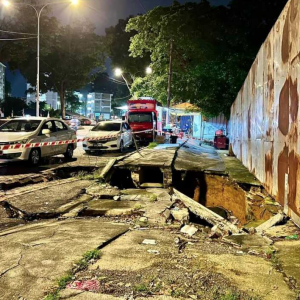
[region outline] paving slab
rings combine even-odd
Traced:
[[[213,255],[207,254],[200,259],[203,260],[215,270],[219,272],[228,278],[241,290],[251,294],[258,295],[261,297],[257,299],[272,300],[276,299],[289,300],[295,300],[296,296],[294,291],[290,290],[288,286],[284,280],[283,275],[275,270],[271,263],[260,257],[245,255],[235,255],[229,254]]]
[[[224,174],[225,170],[225,166],[223,162],[216,151],[213,147],[205,146],[199,146],[199,144],[194,141],[189,141],[185,144],[178,150],[174,165],[175,170],[180,171],[193,171],[198,172],[219,173]]]
[[[105,222],[100,219],[75,219],[77,220],[51,221],[36,224],[32,224],[3,231],[0,234],[0,298],[9,300],[20,299],[41,300],[55,283],[55,279],[64,275],[72,266],[74,262],[81,258],[84,252],[94,249],[100,246],[104,243],[120,235],[128,230],[128,226],[124,225]]]
[[[243,165],[241,161],[240,161],[235,157],[231,157],[227,155],[224,151],[218,151],[225,165],[226,171],[225,171],[234,182],[251,185],[254,186],[260,186],[262,185],[258,179]]]
[[[143,207],[143,203],[139,201],[131,201],[127,200],[117,201],[109,199],[99,199],[95,200],[89,201],[86,207],[80,214],[82,216],[107,216],[111,217],[116,216],[127,216],[132,214],[136,211]]]
[[[56,212],[59,207],[68,203],[83,193],[85,188],[89,187],[93,182],[88,180],[75,180],[72,178],[65,180],[58,180],[49,185],[42,184],[40,190],[38,185],[34,185],[30,191],[30,189],[22,193],[17,194],[13,194],[8,197],[2,198],[10,204],[28,213],[51,213]]]
[[[275,243],[275,247],[278,249],[278,253],[276,255],[277,259],[278,258],[282,268],[283,268],[284,273],[289,277],[293,277],[296,279],[298,286],[299,289],[300,285],[300,271],[299,273],[300,267],[300,242],[299,240],[297,241],[280,241]]]
[[[123,160],[119,162],[119,163],[115,166],[124,168],[125,167],[152,167],[169,168],[173,165],[172,164],[176,151],[175,149],[167,149],[159,150],[151,149],[142,149],[139,154],[138,152],[137,152],[127,157]]]

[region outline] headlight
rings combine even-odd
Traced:
[[[29,139],[25,139],[23,140],[16,141],[12,142],[9,142],[10,145],[20,144],[24,144],[28,143]]]

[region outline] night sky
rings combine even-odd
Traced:
[[[85,2],[93,8],[90,8],[81,4],[79,8],[73,8],[67,7],[63,10],[61,7],[53,8],[54,15],[67,25],[74,17],[79,18],[77,17],[88,19],[95,24],[96,28],[98,34],[103,34],[105,29],[110,26],[116,25],[119,19],[127,18],[128,16],[140,14],[152,9],[158,5],[168,6],[172,4],[174,0],[90,0]],[[12,95],[16,97],[24,97],[26,86],[26,79],[18,72],[10,73],[12,72],[6,71],[7,80],[11,82],[12,88]],[[210,0],[212,5],[224,5],[228,4],[229,0]],[[192,2],[187,0],[178,0],[181,3]],[[193,2],[201,2],[199,0]]]

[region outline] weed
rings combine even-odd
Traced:
[[[157,196],[153,194],[153,195],[150,196],[149,200],[150,202],[154,202],[157,201]]]
[[[101,251],[97,249],[89,251],[87,251],[87,252],[83,254],[83,258],[87,261],[89,261],[93,259],[99,259],[101,255]]]
[[[135,204],[134,210],[139,210],[143,208],[143,206],[139,204],[137,204],[136,206]]]
[[[59,292],[64,289],[65,289],[68,283],[72,281],[73,275],[75,273],[86,268],[91,260],[100,258],[101,254],[100,250],[96,249],[94,250],[88,251],[84,253],[82,258],[76,263],[76,267],[70,272],[66,275],[58,279],[57,280],[57,287],[55,291],[47,295],[44,299],[45,300],[58,300],[60,299]]]
[[[175,298],[177,298],[185,296],[186,294],[184,290],[179,288],[179,289],[172,290],[171,292],[171,296]]]
[[[220,296],[221,297],[217,300],[239,300],[240,298],[241,297],[237,294],[232,292],[228,292],[224,295]]]
[[[266,250],[266,254],[267,258],[271,261],[273,265],[278,265],[279,261],[278,263],[278,258],[276,256],[276,251],[272,248],[268,248],[270,249]]]
[[[137,292],[147,292],[147,294],[150,290],[146,284],[142,283],[140,284],[138,284],[134,286],[134,290]]]
[[[84,270],[88,265],[91,260],[99,259],[101,255],[101,254],[100,250],[96,249],[95,250],[87,251],[87,252],[83,254],[83,256],[76,264],[75,270],[79,271],[80,270]]]
[[[58,289],[60,290],[64,289],[67,285],[72,279],[72,275],[70,274],[68,274],[62,277],[57,280]]]
[[[59,298],[59,293],[57,290],[56,292],[48,294],[44,300],[59,300],[60,296]]]
[[[158,144],[155,142],[151,142],[148,146],[149,149],[151,149],[155,148]]]
[[[103,178],[101,177],[99,172],[89,173],[88,173],[84,171],[81,171],[76,174],[76,178],[80,179],[81,180],[100,180]]]

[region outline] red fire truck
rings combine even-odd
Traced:
[[[148,142],[153,140],[153,129],[157,131],[157,119],[158,115],[157,108],[157,104],[156,100],[152,99],[143,98],[136,100],[129,100],[127,103],[128,107],[127,120],[129,124],[133,131],[133,132],[137,132],[149,130],[149,132],[137,133],[135,136],[137,140],[141,141]]]

